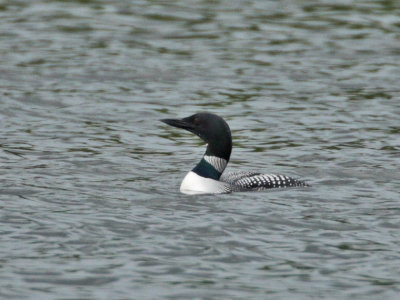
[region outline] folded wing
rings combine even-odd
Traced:
[[[257,191],[274,188],[299,187],[304,187],[309,185],[303,181],[298,180],[284,175],[266,174],[259,173],[253,172],[225,172],[220,176],[220,181],[228,183],[232,186],[232,191],[247,191],[252,190]]]

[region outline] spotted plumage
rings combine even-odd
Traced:
[[[221,175],[219,180],[230,184],[233,191],[259,191],[274,188],[299,187],[309,186],[304,182],[284,175],[268,174],[264,174],[253,172],[226,172]]]

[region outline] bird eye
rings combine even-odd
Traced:
[[[195,125],[199,125],[200,124],[200,120],[197,118],[196,117],[193,121],[193,122]]]

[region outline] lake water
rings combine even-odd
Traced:
[[[85,0],[55,1],[0,1],[0,234],[0,299],[398,299],[400,291],[400,8],[400,1],[288,1],[135,1]],[[190,196],[179,194],[179,185],[184,176],[200,159],[206,147],[197,137],[159,122],[161,118],[185,117],[201,110],[223,115],[231,127],[235,144],[228,170],[248,170],[283,174],[306,180],[314,187],[275,192]]]

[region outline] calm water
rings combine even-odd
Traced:
[[[400,292],[400,121],[400,1],[290,1],[95,1],[0,1],[0,223],[0,298],[5,299],[343,299],[397,299]],[[225,116],[232,129],[235,145],[229,168],[280,173],[308,180],[314,188],[274,192],[203,196],[187,196],[179,193],[180,180],[203,155],[204,146],[198,138],[158,122],[160,118],[183,117],[199,111],[208,111]]]

